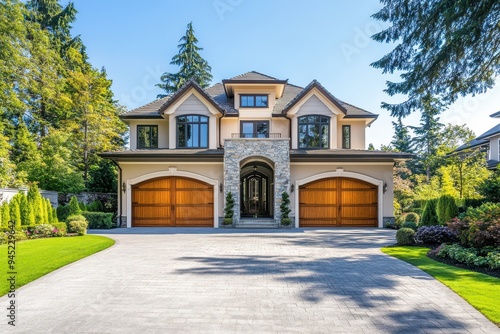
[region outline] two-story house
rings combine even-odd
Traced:
[[[319,83],[314,80],[305,88],[256,72],[248,72],[204,89],[191,80],[175,93],[124,114],[120,118],[130,126],[130,150],[102,153],[102,157],[113,160],[119,166],[119,217],[125,227],[146,226],[204,226],[217,227],[224,214],[224,201],[228,191],[233,194],[236,203],[234,214],[236,223],[255,218],[279,221],[282,192],[289,192],[295,227],[365,226],[382,227],[385,221],[393,219],[393,164],[411,158],[410,154],[366,150],[365,128],[377,119],[377,115],[337,99]]]
[[[466,154],[471,150],[484,148],[487,152],[487,168],[492,170],[497,168],[499,164],[500,160],[500,123],[495,126],[471,141],[464,144],[456,149],[453,153],[456,154]],[[500,118],[500,111],[490,115],[490,117],[495,118]]]

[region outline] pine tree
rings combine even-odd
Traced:
[[[439,110],[430,107],[422,111],[422,113],[419,127],[411,127],[415,134],[415,136],[412,141],[413,146],[417,148],[418,162],[422,167],[426,175],[427,182],[429,182],[431,177],[434,173],[438,165],[438,161],[436,159],[436,152],[441,142],[441,137],[440,132],[444,125],[439,122]]]
[[[49,199],[45,198],[45,209],[47,217],[47,223],[52,224],[54,220],[52,214],[52,206]]]
[[[15,222],[16,229],[20,227],[22,223],[21,220],[21,213],[19,204],[19,200],[13,197],[9,203],[10,215],[10,219]]]
[[[22,225],[30,225],[30,207],[27,198],[23,191],[19,193],[20,203],[21,219]]]
[[[165,72],[160,78],[162,83],[155,85],[163,90],[168,94],[159,94],[157,98],[161,98],[178,90],[185,83],[191,79],[195,81],[203,88],[208,87],[212,79],[211,68],[206,60],[198,53],[204,49],[197,46],[198,41],[194,33],[192,22],[187,25],[186,34],[180,39],[179,50],[178,54],[173,57],[170,64],[180,66],[178,73],[171,73]]]
[[[408,127],[404,125],[402,121],[402,117],[399,116],[397,122],[392,122],[394,130],[393,140],[391,141],[391,145],[395,151],[400,152],[412,153],[411,138]]]
[[[399,94],[408,95],[407,100],[395,105],[384,103],[383,107],[391,111],[392,116],[405,116],[416,110],[424,109],[424,97],[429,96],[440,101],[444,107],[454,102],[459,96],[480,94],[493,87],[495,80],[500,73],[500,56],[498,52],[500,37],[499,20],[500,4],[498,0],[452,1],[446,0],[381,0],[384,7],[372,16],[376,19],[391,24],[387,28],[371,37],[380,43],[394,43],[395,47],[392,51],[371,65],[389,74],[400,72],[401,82],[388,81],[386,91],[391,96]]]

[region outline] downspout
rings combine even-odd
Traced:
[[[288,119],[289,123],[289,138],[290,136],[289,147],[291,151],[292,148],[292,127],[291,118],[290,118],[285,114],[284,118]]]
[[[122,191],[121,187],[122,179],[122,169],[120,165],[114,160],[110,160],[118,167],[119,171],[119,181],[117,187],[118,192],[119,196],[117,206],[118,206],[119,220],[119,226],[117,227],[122,227]]]
[[[219,126],[218,131],[219,137],[218,135],[219,143],[219,148],[222,148],[221,139],[221,123],[222,117],[223,119],[226,115],[225,111],[223,114],[222,112],[222,116],[219,119]]]

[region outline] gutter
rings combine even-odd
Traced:
[[[119,194],[118,199],[118,204],[117,202],[119,217],[119,226],[117,227],[121,228],[122,226],[122,207],[121,209],[122,203],[122,192],[120,188],[121,187],[122,179],[122,169],[120,165],[114,160],[110,160],[118,167],[119,171],[119,181],[117,186],[118,194]]]

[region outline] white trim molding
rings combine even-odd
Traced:
[[[160,177],[177,176],[185,177],[198,180],[204,182],[213,186],[214,198],[214,227],[218,228],[219,193],[219,181],[214,179],[209,178],[202,175],[190,172],[184,171],[179,171],[174,167],[170,167],[168,170],[146,174],[140,176],[126,181],[127,224],[127,228],[131,228],[132,218],[132,186],[141,182]]]
[[[340,177],[344,177],[356,179],[364,181],[372,184],[378,186],[378,227],[383,229],[383,193],[384,181],[364,174],[353,172],[348,172],[338,167],[335,172],[326,172],[313,175],[300,180],[295,181],[295,193],[294,197],[295,205],[295,227],[298,228],[299,226],[299,217],[300,213],[299,202],[299,198],[300,186],[318,180],[326,178]]]

